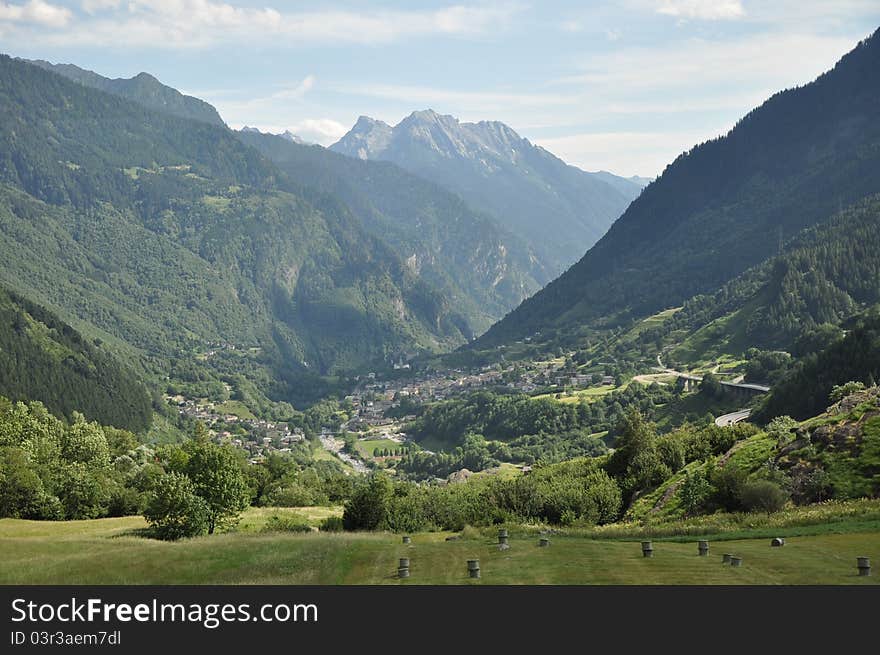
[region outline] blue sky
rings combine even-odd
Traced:
[[[170,85],[213,103],[232,128],[247,124],[275,132],[287,129],[325,145],[337,140],[362,113],[393,124],[415,109],[431,108],[467,120],[501,120],[531,140],[585,170],[606,169],[622,175],[656,175],[681,152],[732,127],[738,118],[778,90],[809,82],[880,25],[880,3],[875,0],[624,0],[616,2],[491,1],[413,2],[282,2],[275,0],[0,0],[0,51],[16,56],[73,63],[111,77],[128,77],[145,70]]]

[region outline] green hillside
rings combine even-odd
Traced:
[[[846,324],[848,331],[844,337],[832,343],[822,351],[808,355],[799,361],[773,389],[766,401],[759,408],[758,417],[766,420],[774,416],[786,414],[802,419],[818,414],[827,407],[829,397],[835,386],[842,385],[852,381],[872,386],[880,379],[880,313],[875,309]]]
[[[880,106],[880,34],[876,33],[849,53],[831,70],[805,86],[780,92],[743,118],[727,135],[697,146],[677,158],[658,179],[649,185],[596,245],[578,263],[496,325],[475,346],[493,346],[540,333],[540,339],[569,338],[603,319],[617,322],[628,316],[644,316],[678,304],[695,294],[713,291],[734,277],[778,252],[779,243],[802,229],[827,220],[833,212],[878,191],[880,126],[875,119]]]
[[[173,114],[182,118],[195,120],[219,126],[226,125],[215,108],[202,100],[182,94],[177,90],[162,84],[152,76],[143,72],[130,79],[110,79],[71,64],[54,64],[40,59],[27,62],[35,65],[73,80],[86,86],[127,98],[152,109]]]
[[[0,278],[4,284],[45,305],[86,333],[106,334],[135,363],[148,359],[157,373],[166,372],[169,358],[206,352],[221,342],[248,354],[238,365],[239,372],[262,368],[271,371],[274,379],[295,380],[300,373],[325,374],[358,367],[409,351],[434,351],[462,343],[469,333],[468,322],[447,299],[413,273],[388,245],[366,232],[342,203],[326,195],[304,192],[255,150],[244,145],[227,129],[171,116],[85,86],[4,56],[0,60],[0,103],[5,117],[0,129],[0,226],[3,255]],[[271,390],[279,398],[291,392],[276,382]]]
[[[714,347],[726,342],[751,345],[757,347],[797,350],[797,343],[824,326],[837,325],[865,308],[880,302],[880,264],[873,253],[880,249],[880,197],[872,196],[835,215],[825,223],[806,229],[787,244],[783,253],[742,274],[713,293],[692,298],[657,333],[684,329],[690,331],[702,328],[711,333]],[[694,338],[703,338],[698,332]]]
[[[145,387],[110,355],[101,349],[98,342],[91,342],[51,313],[15,294],[0,288],[0,395],[14,401],[27,400],[40,400],[52,413],[69,418],[78,410],[91,420],[140,433],[150,426],[152,415],[149,396]]]

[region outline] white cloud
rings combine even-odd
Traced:
[[[26,3],[16,5],[0,1],[0,21],[5,21],[27,23],[32,23],[54,28],[63,27],[68,23],[72,15],[71,11],[64,7],[51,4],[42,0],[30,0]]]
[[[399,39],[432,35],[463,36],[482,34],[502,29],[521,8],[515,4],[476,6],[455,5],[429,10],[346,10],[280,11],[271,7],[259,8],[244,7],[213,0],[129,0],[125,4],[111,0],[82,0],[83,10],[97,15],[78,21],[68,29],[46,34],[29,34],[26,38],[62,46],[76,45],[133,47],[142,46],[171,49],[199,49],[220,43],[282,41],[286,46],[320,42],[372,44],[392,42]],[[31,4],[46,4],[39,0],[32,0]],[[115,8],[113,12],[99,11]]]
[[[766,33],[745,37],[732,41],[694,39],[680,42],[673,48],[666,46],[659,48],[632,48],[594,56],[582,64],[583,73],[554,80],[551,85],[576,85],[586,89],[593,87],[626,90],[641,93],[659,88],[674,89],[692,88],[703,97],[716,93],[728,94],[740,84],[745,83],[752,87],[779,89],[808,82],[829,68],[855,44],[851,38],[805,34]]]
[[[83,11],[89,14],[93,14],[102,11],[119,8],[122,0],[82,0],[81,4]]]
[[[477,112],[490,112],[509,109],[513,107],[532,108],[575,104],[579,100],[571,95],[556,93],[519,93],[484,91],[463,91],[420,86],[380,84],[334,85],[333,89],[342,93],[400,101],[410,106],[431,106],[438,111]],[[451,109],[441,109],[447,106]]]
[[[289,127],[290,131],[309,142],[318,143],[325,146],[336,142],[347,132],[349,128],[334,120],[333,119],[306,119],[298,122]]]
[[[656,9],[656,13],[687,19],[714,20],[723,20],[738,19],[745,16],[745,11],[740,0],[662,0]]]

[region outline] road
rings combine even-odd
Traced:
[[[745,410],[740,410],[720,416],[715,419],[715,425],[723,427],[732,425],[748,418],[751,413],[751,409],[743,409]]]
[[[367,473],[369,470],[361,460],[347,453],[342,451],[344,444],[343,440],[335,438],[331,435],[320,435],[320,441],[323,447],[329,452],[333,454],[341,460],[349,464],[359,473]]]

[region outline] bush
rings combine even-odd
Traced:
[[[203,534],[208,531],[209,511],[206,501],[195,494],[194,484],[185,476],[177,473],[165,474],[157,479],[144,512],[145,518],[149,521],[154,532],[159,539],[171,540]]]
[[[687,515],[694,515],[704,510],[712,492],[712,486],[703,471],[698,471],[694,474],[686,473],[685,478],[678,491],[681,505]]]
[[[320,531],[325,532],[342,532],[344,527],[342,517],[336,516],[330,516],[322,521],[319,526]]]
[[[749,511],[764,511],[769,515],[782,509],[788,499],[786,492],[778,485],[768,480],[759,480],[745,484],[742,489],[741,494],[743,506]]]
[[[343,515],[344,526],[346,530],[374,530],[385,526],[388,513],[388,507],[393,491],[392,481],[382,472],[371,475],[368,481],[355,490],[351,499],[346,503]]]
[[[297,517],[284,517],[277,515],[270,516],[262,530],[264,532],[287,532],[304,533],[313,531],[310,526]]]

